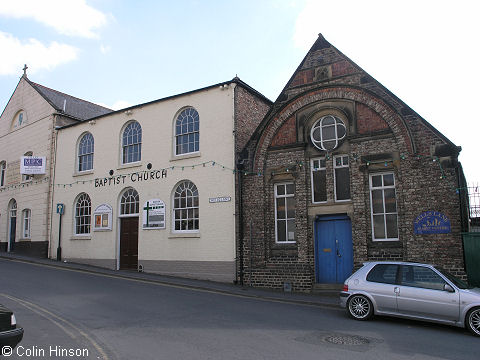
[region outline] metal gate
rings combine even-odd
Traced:
[[[468,233],[462,233],[464,249],[465,265],[469,284],[475,286],[480,287],[480,232],[472,232]]]

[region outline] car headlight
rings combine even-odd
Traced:
[[[16,319],[14,314],[12,314],[11,317],[11,325],[14,326],[16,325]]]

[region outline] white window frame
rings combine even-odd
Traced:
[[[395,174],[392,172],[381,172],[379,173],[373,173],[369,175],[369,181],[370,203],[371,224],[372,230],[372,241],[376,242],[383,241],[398,241],[400,237],[392,238],[375,238],[374,216],[373,209],[373,199],[372,190],[382,190],[383,196],[383,200],[384,212],[375,214],[377,215],[384,214],[384,226],[385,236],[387,236],[387,228],[386,215],[391,215],[395,214],[397,217],[397,235],[399,234],[398,225],[398,207],[397,200],[396,185]],[[386,189],[395,189],[395,196],[396,212],[392,213],[385,213],[385,201],[384,190]],[[375,176],[382,176],[382,187],[373,187],[372,182],[372,178]],[[384,186],[383,183],[384,183],[383,176],[392,174],[393,178],[393,185]]]
[[[77,155],[76,172],[79,173],[91,172],[94,168],[94,139],[93,135],[89,132],[82,134],[78,142],[77,149]],[[92,152],[88,153],[85,153],[81,154],[81,148],[82,142],[86,137],[87,136],[91,136],[92,142]],[[89,157],[87,156],[92,155],[92,161],[91,168],[83,170],[80,169],[80,159],[84,157]]]
[[[29,209],[24,209],[22,212],[22,235],[23,239],[30,239],[31,235],[31,210]]]
[[[139,216],[140,212],[140,200],[139,193],[133,188],[126,188],[122,193],[120,198],[119,209],[119,217],[134,217]],[[128,208],[128,212],[121,211]],[[125,208],[121,206],[125,204]],[[131,210],[133,206],[133,212]],[[130,200],[133,199],[133,201]]]
[[[346,137],[347,131],[345,123],[341,119],[334,115],[330,114],[323,117],[316,121],[312,127],[310,133],[310,138],[314,146],[321,150],[326,151],[331,151],[335,149],[339,146],[341,141]],[[335,134],[335,138],[331,139],[323,140],[323,130],[328,127],[334,127]],[[331,141],[335,141],[335,146],[332,148],[326,148],[324,144],[325,142],[329,142]],[[338,125],[343,126],[344,130],[344,135],[339,137],[338,132]],[[324,125],[324,122],[330,118],[334,120],[334,125]],[[314,139],[314,133],[318,128],[319,130],[320,139]]]
[[[22,174],[22,178],[21,182],[29,182],[33,180],[34,176],[33,174]],[[31,151],[29,151],[25,153],[24,156],[33,156],[33,152]]]
[[[6,177],[6,169],[7,169],[6,165],[6,161],[1,161],[0,164],[0,188],[1,188],[5,187]]]
[[[120,144],[121,142],[121,152],[120,157],[121,157],[120,161],[121,165],[139,164],[141,162],[142,158],[142,151],[143,133],[143,129],[141,125],[138,121],[133,120],[126,123],[122,130],[121,135]],[[132,124],[137,124],[140,129],[140,141],[136,143],[128,144],[124,144],[124,136],[126,131],[129,126],[134,125]],[[124,155],[124,151],[128,148],[133,146],[135,145],[139,145],[139,159],[134,161],[129,162],[125,162]],[[128,161],[128,157],[127,155],[127,159]]]
[[[171,223],[172,229],[172,233],[199,233],[200,229],[200,215],[199,217],[200,209],[200,201],[199,192],[196,184],[189,180],[183,180],[176,184],[173,190],[172,197],[172,225]],[[196,208],[198,212],[198,218],[193,217],[192,219],[198,221],[198,229],[176,230],[175,224],[177,219],[176,216],[176,210],[188,210],[193,210],[193,212]],[[197,195],[196,194],[198,205],[199,206],[195,206],[194,196],[192,196],[192,206],[188,207],[188,200],[185,208],[181,207],[175,207],[175,201],[177,193],[178,188],[185,183],[189,183],[195,188]]]
[[[274,197],[275,219],[275,240],[277,244],[292,244],[296,243],[297,232],[296,229],[296,221],[295,217],[291,218],[287,218],[288,211],[286,199],[285,202],[285,219],[280,219],[286,221],[285,227],[286,233],[285,235],[286,241],[278,241],[278,229],[277,208],[277,199],[281,198],[285,199],[290,198],[295,198],[295,186],[294,182],[283,182],[274,184]],[[288,220],[293,220],[295,224],[295,240],[288,240]],[[287,185],[292,185],[294,188],[293,194],[286,194]],[[278,195],[278,190],[277,192],[279,186],[285,186],[285,194],[281,195]],[[296,211],[296,205],[295,207],[295,213]]]
[[[335,202],[347,202],[351,201],[351,191],[350,182],[351,178],[350,169],[350,165],[349,156],[344,154],[340,154],[342,155],[337,155],[333,156],[333,165],[334,185],[334,194]],[[340,168],[348,168],[349,170],[349,180],[350,194],[350,198],[346,199],[340,199],[342,200],[337,199],[337,194],[336,187],[337,189],[336,176],[336,172],[335,170]],[[338,166],[336,164],[336,159],[339,159],[337,158],[341,158],[341,162],[342,164]],[[346,158],[347,160],[347,165],[344,164],[344,159]]]
[[[180,156],[199,153],[200,151],[200,123],[199,114],[197,110],[193,107],[186,107],[181,110],[175,118],[173,131],[174,133],[174,152],[175,156]],[[187,136],[192,133],[193,135],[198,134],[198,149],[193,151],[181,152],[179,153],[177,150],[177,141],[180,136]],[[187,124],[187,132],[177,133],[177,124],[180,120],[180,116],[183,116],[185,118],[191,117],[194,118],[191,113],[184,115],[185,111],[193,111],[195,112],[198,119],[198,130],[192,129],[194,130],[189,132]],[[195,145],[195,139],[194,142]]]
[[[319,157],[317,158],[312,158],[310,161],[311,169],[310,173],[311,181],[311,195],[312,203],[315,204],[324,204],[328,202],[328,197],[327,184],[325,184],[326,200],[324,201],[315,201],[314,190],[314,172],[319,171],[325,171],[325,176],[326,174],[326,161],[325,157]],[[315,168],[314,164],[317,160],[320,167],[316,168]],[[322,167],[321,164],[322,160],[324,162],[325,166]]]
[[[76,198],[74,205],[74,235],[77,236],[90,236],[90,235],[92,231],[92,204],[90,196],[86,193],[85,194],[84,192],[79,194]],[[77,214],[77,210],[80,208],[78,206],[80,199],[85,196],[86,196],[88,200],[89,215],[81,215]],[[88,226],[88,232],[78,232],[77,222],[77,219],[81,219],[80,218],[84,219],[88,219],[88,223],[86,222],[82,224],[78,225],[80,227],[84,226]],[[81,207],[85,209],[85,206]]]

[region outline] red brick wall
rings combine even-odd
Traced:
[[[271,143],[271,146],[280,146],[285,145],[292,144],[296,143],[297,139],[296,124],[294,115],[288,119],[286,121],[283,125],[277,132],[274,137]]]
[[[357,123],[357,130],[359,134],[367,134],[372,133],[376,131],[385,130],[389,128],[385,120],[380,117],[379,114],[367,106],[361,103],[357,103],[356,111]]]

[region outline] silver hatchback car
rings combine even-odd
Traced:
[[[436,266],[426,264],[403,262],[368,262],[345,281],[340,297],[341,306],[347,309],[348,315],[357,320],[367,320],[375,314],[400,317],[453,325],[460,327],[465,327],[475,335],[480,337],[480,289],[470,287],[463,281]]]

